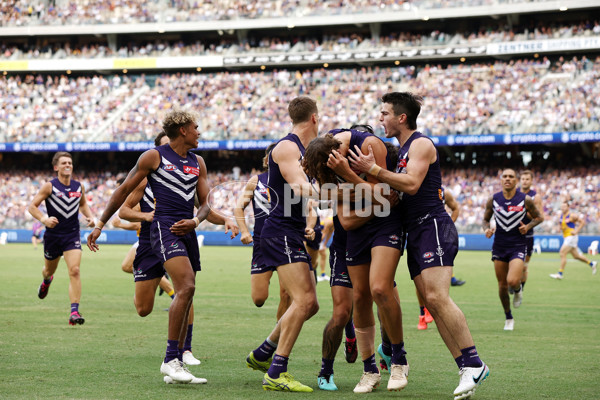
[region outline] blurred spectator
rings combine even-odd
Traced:
[[[600,230],[600,166],[595,166],[574,168],[570,170],[548,170],[543,173],[535,173],[533,188],[543,196],[545,221],[535,229],[538,234],[560,234],[560,205],[563,200],[568,199],[585,219],[586,223],[582,230],[581,234],[598,234]],[[461,208],[460,216],[456,224],[460,233],[482,233],[481,225],[486,202],[490,195],[501,190],[498,177],[502,168],[475,168],[471,169],[446,170],[443,172],[444,186],[454,194]],[[47,174],[24,171],[8,173],[0,173],[0,206],[5,212],[0,215],[0,228],[16,229],[31,225],[32,218],[26,210],[38,187],[48,178]],[[209,199],[212,209],[230,216],[236,201],[244,187],[247,179],[258,171],[250,171],[240,175],[238,179],[234,179],[234,172],[211,172],[208,176],[208,181],[211,188]],[[102,172],[95,172],[73,177],[83,183],[92,212],[96,215],[100,214],[117,186],[117,176]],[[223,228],[203,221],[199,229],[208,230],[218,230]],[[246,214],[251,222],[251,207],[247,207]]]
[[[561,57],[553,62],[547,59],[496,61],[492,64],[403,66],[391,68],[365,67],[354,69],[275,70],[268,72],[166,73],[152,78],[141,76],[85,77],[13,76],[0,78],[0,142],[135,141],[150,141],[161,128],[160,122],[165,113],[175,106],[188,107],[201,112],[200,129],[203,140],[275,139],[288,131],[286,100],[301,94],[311,96],[319,102],[322,132],[357,122],[368,122],[374,125],[379,117],[379,100],[384,93],[396,90],[409,90],[423,96],[425,100],[418,130],[430,136],[448,135],[544,133],[600,130],[600,56],[593,61],[584,57],[567,60]]]

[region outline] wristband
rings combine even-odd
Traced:
[[[200,223],[200,221],[198,217],[195,217],[191,218],[195,221],[196,225],[196,227],[198,227]]]
[[[95,226],[92,231],[96,229],[97,229],[101,231],[102,231],[102,228],[101,228],[97,226]]]
[[[368,171],[369,174],[375,176],[376,178],[382,168],[376,164],[374,164]]]
[[[98,220],[96,225],[95,228],[95,229],[97,228],[101,230],[102,230],[103,226],[104,228],[105,223],[100,220]]]
[[[40,220],[41,223],[45,225],[45,222],[48,218],[47,214],[46,216],[45,214]]]

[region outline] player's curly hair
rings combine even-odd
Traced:
[[[320,185],[328,183],[338,183],[337,177],[333,170],[326,166],[331,150],[339,150],[342,143],[331,134],[327,134],[311,141],[306,150],[302,163],[304,170],[308,176],[317,180]]]
[[[191,123],[195,124],[198,119],[198,115],[195,112],[178,109],[174,109],[168,113],[165,117],[163,121],[163,130],[167,135],[171,139],[176,139],[179,135],[179,128]]]

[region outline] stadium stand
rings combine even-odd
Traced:
[[[21,0],[0,2],[0,29],[3,75],[0,79],[0,143],[93,141],[97,142],[150,141],[160,129],[159,122],[167,111],[176,105],[201,111],[200,129],[205,140],[276,139],[289,129],[285,106],[290,98],[303,93],[319,99],[322,132],[356,122],[377,122],[381,94],[391,90],[410,90],[426,97],[418,127],[431,136],[600,131],[600,26],[597,3],[587,0],[575,0],[557,10],[557,1],[542,0],[357,0],[353,1],[255,0],[246,1],[138,0]],[[543,233],[558,233],[559,199],[569,197],[588,220],[583,232],[598,232],[600,187],[598,167],[543,165],[534,183],[545,194],[546,220],[537,230]],[[482,163],[476,167],[448,169],[444,182],[461,203],[462,213],[457,224],[462,233],[479,232],[485,198],[497,189],[497,171]],[[0,168],[0,204],[7,211],[0,216],[0,228],[19,228],[30,223],[24,209],[33,196],[31,189],[48,177],[46,173],[26,172],[24,165],[8,172]],[[101,210],[114,189],[117,172],[87,172],[82,177],[94,212]],[[211,200],[218,209],[230,209],[240,189],[229,172],[210,173]],[[583,150],[587,158],[599,153],[591,145]]]
[[[291,70],[285,69],[269,72],[231,72],[163,74],[153,78],[141,76],[83,77],[28,75],[23,78],[10,76],[0,79],[0,140],[5,142],[128,141],[150,141],[160,129],[159,122],[166,111],[177,105],[203,111],[200,126],[204,139],[275,139],[288,128],[285,109],[286,99],[302,93],[313,96],[321,103],[321,131],[357,122],[378,121],[378,100],[385,91],[409,89],[427,98],[419,124],[424,133],[435,136],[450,135],[520,133],[547,133],[567,131],[588,131],[600,129],[600,86],[596,84],[600,77],[600,56],[593,60],[576,56],[570,59],[520,59],[490,63],[412,66],[383,68]]]
[[[541,234],[560,234],[560,205],[562,200],[567,199],[571,201],[574,207],[584,216],[586,223],[581,233],[586,235],[600,231],[600,166],[591,166],[562,170],[548,170],[543,173],[536,173],[535,188],[542,194],[546,219],[535,231]],[[485,203],[492,193],[501,190],[498,177],[501,171],[487,168],[455,169],[444,171],[444,186],[453,192],[461,207],[461,212],[456,225],[460,233],[481,233],[481,224]],[[12,229],[31,225],[31,216],[25,211],[40,184],[51,177],[45,173],[20,171],[14,171],[10,173],[0,173],[0,206],[5,212],[0,217],[0,228]],[[217,172],[209,173],[208,180],[211,188],[210,199],[211,207],[230,215],[246,180],[257,171],[249,171],[236,178],[232,172]],[[85,187],[91,209],[96,214],[102,211],[117,185],[116,181],[119,174],[111,174],[104,172],[90,172],[80,177],[75,176]],[[204,230],[216,230],[222,227],[203,222],[200,228]],[[251,207],[247,207],[246,214],[251,217]]]
[[[305,17],[319,15],[356,14],[366,13],[411,11],[417,9],[430,9],[486,6],[504,4],[526,3],[532,1],[486,0],[414,0],[408,1],[376,0],[328,1],[309,2],[297,0],[289,1],[254,0],[241,2],[232,0],[214,2],[210,1],[176,0],[92,0],[84,2],[69,0],[46,1],[42,0],[20,1],[3,3],[0,7],[1,24],[7,26],[44,25],[73,25],[196,21],[290,17]],[[536,0],[541,3],[549,0]]]

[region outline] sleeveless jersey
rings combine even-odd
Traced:
[[[526,237],[520,233],[519,228],[520,224],[526,215],[527,211],[525,207],[525,201],[526,195],[520,191],[516,191],[515,195],[510,199],[506,199],[501,191],[493,195],[493,211],[496,222],[496,229],[494,243],[507,247],[515,246],[517,244],[526,244]]]
[[[344,229],[339,221],[339,217],[337,215],[333,217],[334,231],[332,240],[331,247],[336,248],[342,249],[346,249],[347,239],[347,233]]]
[[[536,195],[537,193],[535,190],[531,189],[526,193],[525,194],[529,196],[533,199]],[[534,227],[527,232],[525,236],[528,238],[534,237]],[[531,223],[531,220],[526,213],[525,217],[523,218],[523,222],[526,226],[530,221]]]
[[[561,216],[561,227],[562,233],[564,238],[571,236],[574,236],[575,223],[570,221],[569,220],[571,216],[570,213],[565,214],[567,215],[563,214]]]
[[[161,160],[158,168],[148,176],[148,181],[154,195],[155,203],[155,220],[168,219],[189,219],[193,218],[194,203],[194,196],[196,192],[196,187],[199,175],[199,164],[195,154],[189,151],[184,159],[173,150],[168,143],[154,148],[159,152]]]
[[[429,165],[427,173],[421,185],[416,194],[412,195],[403,192],[399,192],[402,203],[403,219],[407,227],[419,223],[431,217],[447,215],[444,205],[439,154],[436,147],[436,161]],[[422,137],[431,140],[431,139],[416,130],[400,149],[395,170],[398,173],[406,173],[406,167],[409,161],[408,154],[411,145],[414,140]]]
[[[155,211],[155,204],[154,195],[151,188],[149,182],[145,188],[143,196],[140,202],[140,211],[145,213]],[[141,221],[141,227],[139,233],[139,239],[140,243],[150,245],[150,229],[151,223],[146,221]]]
[[[291,189],[283,177],[278,164],[273,161],[272,152],[268,156],[268,190],[270,201],[270,212],[264,224],[261,237],[278,237],[288,235],[292,232],[303,235],[305,226],[305,218],[303,211],[304,200],[291,204],[290,198],[293,194]],[[298,136],[289,132],[289,134],[277,142],[280,143],[287,140],[296,144],[301,153],[300,161],[305,154],[305,149]]]
[[[46,228],[46,233],[53,234],[58,234],[71,233],[79,230],[79,222],[78,215],[82,192],[81,185],[78,181],[72,180],[68,186],[61,183],[58,178],[51,179],[52,189],[52,193],[45,201],[48,216],[55,217],[58,219],[58,224],[53,228]]]
[[[254,215],[254,226],[253,235],[254,239],[259,238],[266,219],[269,214],[270,204],[269,194],[267,185],[268,177],[268,172],[257,175],[258,179],[256,187],[253,193],[252,203]]]

